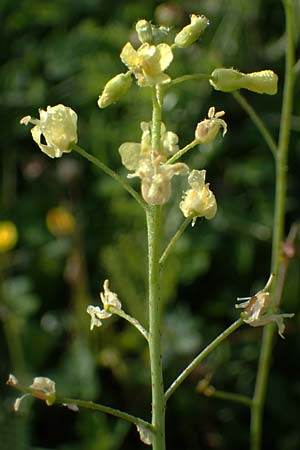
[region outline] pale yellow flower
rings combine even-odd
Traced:
[[[193,170],[190,174],[188,178],[188,182],[191,187],[192,188],[186,191],[180,204],[180,208],[183,213],[185,217],[193,217],[193,225],[198,217],[204,217],[209,220],[213,218],[217,211],[217,205],[215,197],[213,193],[209,188],[209,184],[205,182],[206,174],[206,170]]]
[[[120,56],[122,61],[136,77],[137,81],[140,86],[152,86],[170,81],[170,77],[163,71],[168,68],[173,58],[171,47],[165,43],[161,43],[157,45],[151,45],[147,43],[142,44],[136,51],[129,41],[123,48]]]
[[[141,178],[141,190],[143,198],[148,204],[155,205],[161,205],[166,203],[169,199],[171,195],[171,180],[174,175],[185,175],[189,172],[188,166],[183,163],[167,164],[165,163],[161,164],[161,157],[159,156],[152,162],[150,158],[141,159],[138,167],[134,173],[128,175],[128,178],[137,177]]]
[[[190,18],[190,24],[184,27],[176,36],[174,42],[175,45],[180,48],[185,48],[187,47],[197,40],[204,31],[209,24],[209,20],[203,15],[198,15],[192,14]]]
[[[52,158],[61,157],[64,152],[71,152],[72,148],[72,144],[77,144],[77,114],[72,109],[61,104],[52,107],[48,106],[46,111],[42,109],[39,109],[40,119],[36,119],[29,116],[23,117],[19,123],[27,125],[32,122],[35,126],[31,130],[32,136],[34,140],[45,154]],[[42,142],[42,135],[46,142],[46,144]]]

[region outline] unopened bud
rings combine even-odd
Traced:
[[[126,74],[119,74],[117,75],[107,82],[101,95],[98,100],[98,105],[101,109],[105,108],[111,104],[114,103],[127,93],[131,85],[132,80],[131,79],[131,73],[127,72]]]
[[[277,93],[278,77],[272,70],[263,70],[263,71],[246,74],[234,69],[218,68],[211,73],[210,84],[217,90],[225,92],[231,92],[243,88],[257,93],[273,95]]]
[[[191,17],[191,23],[183,28],[176,36],[174,42],[177,47],[182,48],[186,48],[197,40],[204,31],[209,24],[209,20],[203,15],[199,16],[194,14]]]
[[[150,22],[143,19],[139,20],[136,24],[136,29],[138,36],[139,39],[141,43],[150,43],[150,45],[153,41],[153,36],[152,29],[153,27]]]

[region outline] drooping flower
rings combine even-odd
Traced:
[[[64,152],[71,152],[72,148],[72,145],[77,143],[77,114],[72,109],[61,104],[52,107],[48,106],[46,111],[42,109],[39,109],[40,119],[36,119],[29,116],[24,116],[19,123],[27,125],[32,122],[35,126],[31,130],[33,139],[38,145],[42,151],[52,158],[61,157]],[[42,141],[42,135],[47,143],[45,145]]]
[[[217,68],[212,73],[209,81],[212,86],[217,90],[225,92],[231,92],[242,88],[261,94],[275,95],[277,93],[278,77],[272,70],[265,70],[246,74],[232,68]]]
[[[32,384],[24,389],[24,387],[20,385],[18,380],[14,375],[10,374],[6,384],[10,386],[15,387],[26,392],[24,395],[16,399],[14,405],[14,410],[18,411],[22,400],[26,397],[31,395],[34,397],[45,401],[48,406],[50,406],[55,402],[56,396],[55,382],[50,379],[46,377],[34,377]]]
[[[239,301],[243,300],[243,302],[235,305],[236,308],[244,308],[245,310],[241,316],[244,322],[254,327],[263,326],[274,321],[277,325],[278,329],[278,333],[281,338],[285,338],[283,334],[285,329],[284,318],[290,318],[294,316],[294,314],[277,314],[269,313],[268,311],[271,305],[270,294],[266,288],[263,289],[251,297],[240,298],[236,299]],[[266,286],[270,286],[273,278],[272,274]]]
[[[198,217],[204,217],[209,220],[213,218],[217,211],[217,205],[215,197],[213,193],[209,188],[209,183],[205,183],[206,174],[206,170],[193,170],[190,174],[188,178],[188,182],[191,188],[187,191],[186,191],[180,204],[180,208],[183,213],[185,217],[193,217],[193,225]]]
[[[223,119],[219,119],[226,113],[223,111],[215,112],[215,107],[210,107],[208,113],[208,119],[204,119],[204,120],[198,123],[195,133],[195,138],[199,143],[203,144],[207,144],[211,142],[215,139],[219,132],[222,126],[223,130],[222,136],[224,137],[227,131],[227,124]]]
[[[171,48],[168,44],[162,43],[155,45],[151,45],[147,43],[142,44],[136,51],[129,41],[123,48],[120,55],[122,61],[136,77],[137,81],[140,86],[152,86],[170,81],[170,77],[166,74],[164,72],[169,66],[173,58],[173,54]]]
[[[105,280],[103,286],[104,293],[100,292],[100,297],[102,301],[103,305],[103,309],[100,309],[100,307],[95,307],[92,305],[87,306],[87,313],[91,316],[91,320],[90,329],[93,330],[94,326],[100,327],[102,324],[102,320],[111,317],[112,313],[109,308],[114,308],[120,310],[123,308],[117,294],[109,290],[109,280]]]

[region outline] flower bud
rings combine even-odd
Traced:
[[[153,27],[150,22],[143,19],[138,21],[136,25],[136,29],[138,36],[139,39],[141,43],[150,43],[150,45],[153,41],[153,36],[152,29]]]
[[[131,79],[131,73],[127,72],[126,74],[119,74],[117,75],[107,82],[102,93],[99,97],[98,101],[98,105],[101,109],[105,108],[111,104],[114,103],[127,93],[131,85],[132,80]]]
[[[231,92],[243,88],[257,93],[273,95],[277,93],[278,76],[271,70],[266,70],[245,74],[234,69],[218,68],[211,73],[210,84],[217,90],[225,92]]]
[[[209,24],[209,20],[203,15],[199,16],[194,14],[191,17],[191,23],[183,28],[176,36],[174,42],[177,47],[181,48],[185,48],[187,47],[197,40],[204,31]]]

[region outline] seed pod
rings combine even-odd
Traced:
[[[257,93],[273,95],[277,93],[278,76],[271,70],[263,70],[263,71],[246,74],[234,69],[218,68],[211,73],[210,84],[217,90],[225,92],[231,92],[239,89],[244,88]]]

